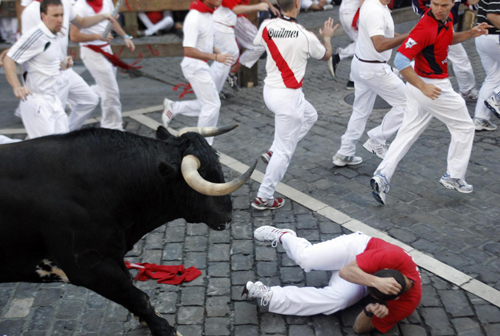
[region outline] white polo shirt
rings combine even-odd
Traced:
[[[189,11],[189,12],[185,19],[184,23],[183,32],[184,32],[183,47],[191,47],[197,49],[202,52],[209,53],[213,53],[214,41],[213,19],[211,13],[202,13],[194,9]],[[185,57],[180,65],[184,66],[192,62],[204,62],[190,57]]]
[[[360,6],[360,0],[342,0],[339,10],[339,12],[346,13],[355,13],[358,9]]]
[[[57,96],[57,88],[56,84],[60,74],[60,65],[62,58],[57,36],[55,35],[42,22],[36,27],[22,35],[20,39],[12,46],[7,55],[17,63],[23,65],[28,74],[26,80],[26,86],[34,93],[39,93],[53,97]]]
[[[218,31],[226,33],[230,33],[234,32],[234,27],[237,21],[237,16],[232,10],[235,6],[239,4],[240,1],[232,1],[227,5],[230,7],[224,7],[225,3],[223,1],[221,6],[216,9],[213,14],[214,27]]]
[[[69,37],[70,22],[74,20],[76,16],[76,13],[71,4],[66,0],[61,0],[64,9],[63,26],[61,30],[61,33],[57,34],[61,52],[62,52],[63,60],[67,55],[67,51],[68,47]],[[22,13],[21,19],[22,21],[22,34],[26,33],[35,27],[38,26],[41,21],[40,2],[36,1],[33,1],[26,7]]]
[[[76,14],[83,18],[88,17],[94,16],[100,14],[105,14],[107,13],[112,14],[114,10],[114,6],[112,0],[103,0],[103,6],[100,12],[96,14],[91,6],[87,4],[86,0],[78,0],[74,7]],[[81,33],[88,34],[97,34],[101,35],[105,30],[108,24],[109,20],[105,20],[91,27],[81,29]],[[93,41],[80,43],[80,46],[89,45],[103,45],[108,43],[101,40],[95,40]]]
[[[262,23],[254,40],[254,45],[260,45],[265,47],[268,55],[266,65],[267,76],[264,81],[266,85],[276,88],[286,88],[297,89],[302,87],[302,83],[305,73],[308,58],[323,59],[327,50],[314,33],[308,31],[294,19],[289,19],[285,17],[267,20]]]
[[[355,53],[360,59],[371,61],[389,61],[392,53],[392,48],[381,53],[377,52],[370,37],[380,35],[389,38],[394,38],[394,23],[389,8],[378,0],[366,0],[360,10],[360,14],[358,24],[358,36]]]

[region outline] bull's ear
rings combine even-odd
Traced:
[[[177,173],[178,171],[178,167],[169,163],[164,162],[160,162],[158,169],[160,173],[163,177],[169,178],[173,178]]]
[[[160,140],[167,140],[173,136],[165,127],[161,126],[160,125],[157,129],[156,134],[156,138]]]

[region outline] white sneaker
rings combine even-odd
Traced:
[[[489,109],[494,113],[496,117],[500,118],[500,104],[496,97],[496,94],[493,94],[493,95],[486,99],[484,102],[488,109]]]
[[[372,195],[375,199],[378,202],[383,205],[387,204],[386,203],[386,196],[390,189],[390,185],[385,176],[379,173],[375,173],[370,182],[370,185],[373,191],[372,190]]]
[[[445,188],[449,189],[456,190],[462,193],[469,193],[473,192],[473,186],[469,184],[463,179],[455,178],[451,178],[449,174],[448,175],[447,173],[443,175],[439,181]]]
[[[287,233],[291,234],[296,237],[296,233],[292,230],[288,229],[280,229],[270,226],[264,226],[257,228],[254,232],[254,238],[259,241],[271,241],[273,247],[276,247],[281,238],[281,236]]]
[[[484,130],[489,131],[493,131],[497,129],[497,126],[490,121],[486,119],[478,118],[474,118],[473,120],[476,132],[477,131],[482,131]]]
[[[248,281],[245,286],[241,295],[243,298],[254,299],[254,298],[261,299],[260,304],[262,306],[267,306],[272,298],[272,292],[269,287],[263,284],[262,282],[258,281],[254,283],[252,281]]]
[[[323,8],[324,11],[332,10],[334,7],[334,5],[332,4],[326,4],[328,5],[324,5]]]
[[[357,156],[341,156],[337,154],[333,156],[333,164],[340,167],[348,165],[349,166],[354,165],[358,165],[362,163],[362,158]]]
[[[164,127],[167,128],[173,117],[172,107],[173,101],[169,100],[170,99],[165,99],[164,102],[164,110],[162,114],[162,119]]]
[[[460,92],[460,94],[464,100],[471,101],[477,101],[478,97],[478,92],[476,88],[474,88],[465,93]]]
[[[364,148],[371,153],[372,153],[378,156],[379,158],[384,159],[385,156],[388,150],[388,145],[386,144],[380,144],[375,142],[371,139],[369,138],[363,145]]]

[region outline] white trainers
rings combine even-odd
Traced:
[[[370,182],[370,185],[373,191],[372,190],[372,195],[375,199],[378,202],[383,205],[387,204],[386,203],[386,196],[390,189],[390,185],[385,176],[379,173],[375,173]]]
[[[371,153],[372,153],[378,156],[379,158],[384,159],[385,156],[388,150],[388,145],[386,144],[380,144],[375,142],[371,139],[369,138],[363,145],[364,148]]]
[[[173,117],[172,107],[173,101],[169,100],[170,99],[165,99],[164,102],[164,110],[162,114],[162,119],[164,127],[167,128]]]
[[[469,184],[463,179],[455,178],[451,178],[449,174],[448,175],[447,173],[443,175],[439,181],[445,188],[449,189],[456,190],[462,193],[469,193],[473,192],[473,186]]]
[[[241,297],[251,299],[257,298],[255,299],[260,299],[260,306],[267,306],[272,298],[272,292],[270,288],[262,283],[263,282],[258,281],[254,283],[252,281],[248,281],[244,287]]]
[[[476,131],[482,131],[484,130],[489,131],[493,131],[497,129],[497,126],[490,121],[486,119],[478,118],[474,118],[473,121],[475,128]]]
[[[362,158],[357,156],[341,156],[337,154],[333,156],[333,164],[340,167],[348,165],[349,166],[354,165],[358,165],[362,163]]]
[[[334,5],[332,4],[326,4],[328,5],[324,5],[323,8],[324,11],[332,10],[334,7]]]
[[[474,88],[465,93],[460,92],[460,94],[464,100],[469,101],[477,101],[478,97],[478,92],[476,88]]]
[[[264,226],[257,228],[254,232],[254,238],[259,241],[271,241],[272,243],[272,247],[276,247],[281,238],[281,236],[287,233],[291,234],[296,237],[296,233],[292,230],[288,229],[280,229],[270,226]]]
[[[486,99],[484,102],[488,109],[489,109],[494,113],[496,117],[500,118],[500,103],[497,99],[496,94],[493,94],[493,95]]]

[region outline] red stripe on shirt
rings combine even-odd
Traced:
[[[278,68],[281,73],[282,78],[284,83],[287,88],[296,89],[301,88],[303,80],[299,83],[297,81],[293,72],[290,68],[286,61],[281,54],[278,48],[274,42],[269,36],[268,30],[266,26],[263,31],[263,38],[267,45],[270,53]]]

